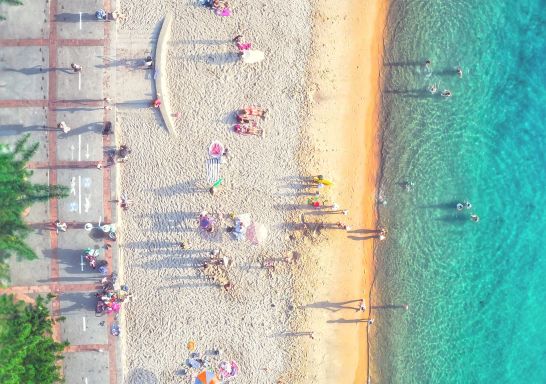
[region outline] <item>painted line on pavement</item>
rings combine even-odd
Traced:
[[[81,214],[81,202],[82,198],[81,193],[81,176],[82,175],[78,176],[78,190],[79,188],[78,194],[79,203],[78,211],[79,209],[79,214]]]
[[[85,333],[86,329],[86,318],[84,317],[82,317],[83,326],[83,330]]]

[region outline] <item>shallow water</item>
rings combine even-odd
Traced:
[[[374,305],[409,303],[410,310],[374,309],[376,337],[370,354],[378,370],[371,381],[386,383],[546,383],[546,307],[541,300],[546,296],[545,220],[542,211],[546,201],[546,144],[546,0],[524,0],[512,2],[504,0],[406,0],[392,2],[389,18],[389,33],[385,57],[383,107],[383,172],[380,186],[388,204],[380,207],[380,222],[389,229],[388,239],[378,246],[376,257],[378,267]],[[454,96],[445,99],[426,90],[435,83],[440,91],[448,88]],[[466,200],[472,203],[472,209],[458,212],[455,204]],[[477,224],[470,220],[470,213],[478,213],[480,220]],[[463,78],[456,75],[456,66],[463,68]],[[413,184],[409,191],[402,188],[404,182]],[[426,58],[431,60],[430,70],[424,67]]]

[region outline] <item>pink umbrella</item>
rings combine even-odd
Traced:
[[[219,158],[223,155],[224,151],[224,147],[223,144],[218,141],[213,141],[209,147],[209,155],[214,158]]]
[[[249,240],[254,244],[258,244],[262,243],[266,240],[268,233],[267,227],[265,225],[255,222],[254,221],[248,229],[246,235]]]

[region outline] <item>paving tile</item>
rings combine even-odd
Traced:
[[[47,118],[47,111],[43,108],[0,108],[0,140],[1,144],[14,145],[23,134],[30,134],[29,144],[40,143],[36,154],[32,157],[31,161],[47,161],[48,146],[47,143],[47,131],[45,127]]]
[[[98,21],[95,17],[95,11],[103,7],[103,0],[58,0],[58,11],[54,18],[57,22],[58,37],[64,39],[102,39],[104,34],[104,21]],[[80,12],[81,14],[81,24],[80,21]]]
[[[0,13],[6,17],[6,21],[2,22],[0,29],[0,39],[11,39],[16,38],[20,39],[39,38],[47,38],[49,35],[49,1],[45,0],[31,0],[29,1],[24,1],[22,6],[16,6],[0,5]]]
[[[100,247],[103,245],[102,241],[98,241],[92,237],[90,233],[84,229],[70,229],[65,233],[60,233],[58,243],[59,279],[60,283],[71,284],[96,283],[100,280],[101,276],[97,271],[88,266],[82,255],[85,248],[97,248],[99,252],[99,260],[103,258],[104,249]]]
[[[57,135],[57,161],[99,161],[103,159],[102,138],[103,119],[104,111],[102,107],[67,107],[65,108],[56,108],[57,121],[65,121],[71,129],[67,134],[59,131]]]
[[[103,57],[104,47],[90,46],[64,46],[57,48],[57,64],[60,69],[57,72],[57,98],[60,100],[103,100]],[[83,66],[83,70],[75,74],[70,68],[71,63],[79,64]]]
[[[62,221],[84,223],[90,222],[96,224],[103,215],[103,205],[102,186],[103,170],[94,169],[57,169],[57,183],[68,186],[70,190],[70,196],[59,201],[59,217]]]
[[[44,100],[48,94],[48,82],[49,60],[47,47],[27,46],[20,47],[2,47],[0,50],[0,100],[14,100]]]
[[[26,242],[36,253],[38,258],[34,260],[18,260],[14,255],[9,261],[11,281],[11,285],[15,286],[24,285],[49,284],[50,280],[51,247],[49,229],[39,229],[29,234]]]
[[[108,368],[108,352],[89,351],[89,352],[66,353],[65,358],[63,362],[65,382],[72,384],[99,384],[109,383]]]

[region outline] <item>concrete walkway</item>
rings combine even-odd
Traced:
[[[86,223],[116,223],[115,168],[96,169],[98,163],[106,164],[105,151],[114,145],[113,137],[100,135],[105,121],[115,122],[114,110],[105,109],[104,97],[112,97],[112,83],[115,73],[111,65],[115,58],[115,23],[95,21],[94,12],[100,8],[112,10],[113,0],[33,0],[24,2],[23,6],[0,6],[0,12],[8,18],[0,25],[0,142],[11,145],[24,134],[30,134],[30,142],[39,142],[41,146],[29,165],[34,171],[33,182],[67,185],[70,189],[70,197],[33,206],[28,220],[34,230],[28,241],[39,256],[38,261],[11,262],[12,286],[1,293],[12,293],[27,301],[51,292],[57,295],[52,302],[53,316],[66,316],[66,321],[54,325],[54,339],[70,341],[63,364],[63,373],[67,383],[123,383],[118,339],[109,333],[114,317],[95,317],[95,293],[100,276],[83,263],[80,256],[84,247],[101,246],[102,257],[109,262],[109,272],[117,271],[117,248],[104,248],[106,240],[94,238],[83,228]],[[56,233],[51,224],[57,219],[68,222],[68,232]],[[73,129],[65,134],[55,128],[61,120]],[[72,62],[83,66],[82,73],[75,73],[69,68]]]

